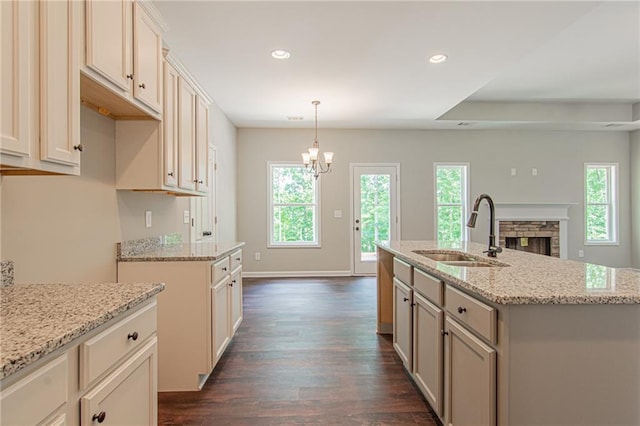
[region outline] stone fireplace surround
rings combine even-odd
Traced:
[[[496,210],[496,228],[497,232],[496,239],[501,247],[505,247],[505,237],[551,237],[551,255],[566,260],[568,253],[568,232],[569,208],[579,204],[571,202],[564,203],[546,202],[495,202]]]

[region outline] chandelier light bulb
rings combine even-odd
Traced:
[[[308,153],[302,153],[301,156],[302,154],[303,163],[305,166],[309,165],[310,161],[310,154]]]
[[[310,157],[310,158],[312,161],[316,161],[318,159],[318,155],[319,149],[313,147],[308,149]]]
[[[324,152],[324,156],[325,162],[328,166],[329,165],[333,162],[332,161],[334,153],[332,152]]]

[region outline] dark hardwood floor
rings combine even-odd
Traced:
[[[159,393],[159,424],[272,425],[299,424],[364,424],[413,424],[436,425],[428,406],[417,389],[410,381],[393,349],[390,336],[380,336],[375,333],[376,313],[376,278],[352,278],[310,279],[244,279],[244,320],[234,339],[200,392]]]

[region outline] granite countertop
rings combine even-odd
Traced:
[[[137,283],[133,284],[101,283],[99,284],[16,284],[0,288],[0,379],[9,376],[77,338],[150,298],[164,289],[164,283]]]
[[[640,271],[629,269],[619,269],[598,265],[573,261],[508,249],[504,249],[496,258],[490,258],[481,252],[487,249],[486,245],[477,243],[440,243],[433,241],[392,241],[376,243],[379,247],[394,254],[426,272],[434,274],[442,279],[498,304],[640,304]],[[488,262],[498,262],[510,266],[498,267],[465,267],[453,266],[438,262],[413,252],[415,250],[436,250],[462,252],[479,257]]]
[[[119,262],[162,261],[205,261],[216,260],[228,255],[232,252],[243,246],[245,242],[225,242],[221,243],[205,242],[200,242],[196,243],[189,243],[146,245],[125,249],[125,245],[119,245],[117,260]]]
[[[0,263],[0,286],[12,285],[14,281],[14,261],[1,260]]]

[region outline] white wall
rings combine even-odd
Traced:
[[[238,129],[238,218],[239,240],[246,242],[243,268],[250,272],[315,271],[350,271],[350,224],[349,162],[401,162],[401,202],[402,240],[434,239],[433,182],[433,162],[470,162],[471,201],[482,192],[490,194],[495,201],[578,202],[570,211],[568,257],[576,259],[579,248],[585,250],[585,261],[615,266],[630,266],[630,192],[629,133],[623,132],[467,131],[320,130],[319,137],[321,151],[335,151],[334,172],[322,176],[321,215],[322,249],[267,249],[267,160],[300,162],[299,153],[307,149],[313,141],[313,130],[255,129]],[[620,245],[607,247],[583,246],[583,191],[584,163],[593,161],[620,162]],[[483,241],[489,231],[482,226],[485,221],[480,218],[472,236],[472,240]],[[339,209],[345,213],[342,219],[333,219],[333,211]],[[258,262],[253,259],[256,251],[262,252],[262,260]],[[518,176],[510,177],[510,168],[517,168]],[[530,174],[533,167],[539,169],[536,177]]]
[[[640,129],[631,133],[630,140],[631,176],[631,226],[632,230],[631,235],[632,242],[631,253],[631,266],[640,270]]]
[[[81,124],[82,143],[86,148],[83,153],[81,176],[6,176],[1,179],[1,241],[2,259],[15,261],[15,282],[107,282],[116,280],[115,245],[119,241],[178,232],[188,241],[190,228],[182,223],[182,211],[189,208],[189,198],[176,196],[115,190],[115,126],[113,121],[82,107]],[[223,173],[218,175],[219,187],[224,190],[217,204],[224,213],[220,219],[220,229],[228,236],[235,237],[235,196],[229,192],[235,192],[235,127],[218,111],[212,118],[213,135],[218,145],[219,163],[224,163]],[[153,211],[153,227],[145,228],[145,210]]]

